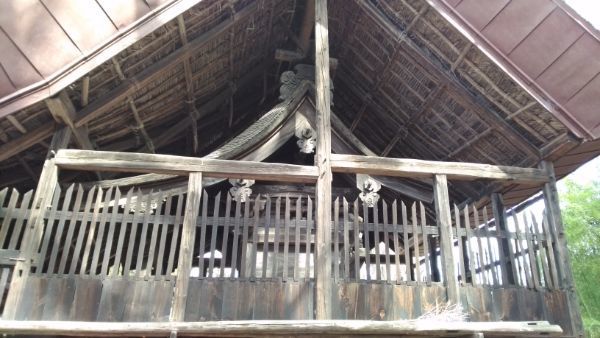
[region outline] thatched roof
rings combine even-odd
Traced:
[[[457,1],[376,0],[366,1],[329,0],[331,56],[338,60],[334,75],[334,112],[370,150],[382,156],[474,162],[534,167],[543,159],[557,160],[557,174],[565,175],[600,151],[600,141],[582,143],[593,138],[593,128],[578,128],[554,107],[555,96],[526,85],[518,73],[508,69],[483,47],[471,40],[443,10],[460,5]],[[311,53],[302,50],[306,1],[212,0],[200,2],[186,10],[183,1],[170,1],[166,5],[178,4],[181,14],[168,21],[110,58],[89,58],[98,63],[63,89],[62,99],[73,103],[75,127],[86,128],[92,147],[103,150],[140,151],[201,156],[233,137],[276,104],[280,73],[295,64],[276,56],[276,49],[298,51],[299,62],[311,63]],[[0,118],[0,185],[34,186],[52,132],[57,125],[44,95],[30,96],[11,93],[0,101],[0,111],[11,114]],[[476,182],[454,185],[456,199],[475,198],[491,189],[509,191],[508,204],[527,198],[529,187],[515,186],[498,187]],[[28,103],[26,108],[10,111],[17,101]],[[156,8],[140,15],[157,16]],[[555,3],[552,12],[565,11]],[[28,137],[32,145],[19,142]],[[595,36],[583,27],[580,32]]]

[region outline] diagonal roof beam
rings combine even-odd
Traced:
[[[447,70],[439,63],[426,56],[427,52],[417,45],[410,39],[404,39],[399,42],[404,43],[408,48],[405,49],[409,56],[412,56],[415,61],[422,64],[425,68],[433,70],[441,82],[448,85],[448,90],[455,92],[462,101],[463,104],[467,104],[479,117],[496,128],[514,145],[536,159],[540,159],[540,151],[534,146],[521,134],[515,130],[503,119],[495,113],[484,103],[463,87],[454,76],[450,69]],[[397,27],[370,2],[362,1],[356,1],[359,7],[383,29],[393,36],[399,36],[406,33]],[[460,91],[457,89],[465,89]]]
[[[64,90],[58,96],[49,98],[45,100],[46,105],[54,119],[67,125],[71,131],[77,144],[81,149],[88,150],[94,150],[94,147],[89,137],[88,131],[85,126],[75,127],[73,120],[74,120],[76,114],[76,110],[72,102]]]
[[[225,20],[172,53],[144,70],[135,76],[129,78],[101,98],[96,100],[78,112],[75,126],[80,127],[106,112],[135,92],[162,76],[167,72],[180,65],[184,58],[188,58],[207,44],[215,39],[228,32],[231,27],[238,22],[244,20],[258,11],[258,4],[255,2],[236,12],[236,15]]]

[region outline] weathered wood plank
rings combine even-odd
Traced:
[[[344,196],[343,199],[343,221],[342,225],[343,229],[344,267],[343,278],[346,282],[349,280],[351,272],[350,271],[350,252],[351,248],[350,247],[349,228],[350,224],[349,213],[349,208],[347,200]],[[354,228],[353,231],[357,231]]]
[[[5,216],[1,225],[0,232],[0,248],[3,248],[5,243],[9,228],[13,218],[13,214],[16,208],[16,204],[19,198],[19,194],[17,190],[13,188],[11,192],[11,197],[7,208],[7,212]]]
[[[15,273],[12,279],[9,293],[6,300],[3,318],[9,319],[14,318],[16,309],[25,293],[25,283],[30,273],[33,264],[41,264],[38,262],[33,263],[36,258],[40,243],[43,237],[44,227],[44,212],[47,205],[51,203],[54,194],[58,184],[58,168],[55,164],[55,160],[52,156],[52,152],[67,147],[71,135],[70,130],[63,128],[54,134],[40,177],[33,200],[31,215],[24,232],[21,249],[21,257],[26,259],[17,262],[14,269]],[[1,149],[8,147],[9,151],[20,151],[12,143],[6,143]]]
[[[52,249],[49,257],[49,261],[47,270],[47,274],[51,275],[54,274],[55,266],[59,250],[61,246],[61,240],[63,233],[66,220],[66,214],[62,214],[59,218],[58,224],[56,230],[54,237],[54,241],[51,247]],[[69,210],[73,192],[75,185],[71,184],[68,188],[63,199],[62,210],[67,211]],[[46,259],[46,256],[40,256],[41,259]],[[48,229],[52,229],[50,226]]]
[[[74,278],[75,284],[75,292],[73,298],[73,304],[71,305],[70,320],[79,321],[95,321],[97,317],[102,293],[102,281],[97,279],[93,279],[77,277],[68,277],[70,278]]]
[[[388,224],[388,207],[386,202],[382,199],[382,206],[384,230],[384,246],[385,254],[386,276],[386,281],[391,284],[390,257],[391,253],[390,252]],[[397,247],[394,248],[397,250]]]
[[[150,205],[150,199],[151,193],[143,195],[141,190],[139,188],[136,197],[136,202],[134,214],[132,221],[130,233],[130,238],[134,240],[129,241],[127,250],[123,272],[123,276],[129,276],[133,273],[135,273],[135,268],[131,265],[134,259],[133,254],[135,250],[136,238],[137,234],[138,224],[140,220],[142,211],[142,203],[145,203],[145,205]],[[138,242],[138,247],[140,244]]]
[[[331,159],[331,131],[330,108],[331,104],[330,91],[329,56],[328,18],[327,11],[327,0],[315,0],[315,69],[317,142],[316,157],[316,164],[318,168],[318,176],[316,190],[316,201],[317,205],[316,218],[316,239],[315,252],[316,284],[315,288],[316,300],[316,319],[330,319],[332,315],[330,304],[332,293],[330,277],[332,265],[331,254],[331,233],[329,226],[331,219],[331,189],[332,175],[330,157]]]
[[[143,266],[146,249],[147,235],[150,220],[151,208],[151,204],[153,199],[154,201],[157,194],[150,192],[147,197],[145,207],[141,230],[138,245],[135,267],[135,277],[142,277],[143,273]]]
[[[394,199],[392,206],[392,212],[393,234],[394,254],[395,262],[394,260],[395,265],[396,275],[396,283],[400,282],[401,278],[400,263],[400,253],[399,238],[398,217],[397,213],[398,209],[397,200]]]
[[[36,275],[40,275],[45,272],[45,262],[47,255],[47,251],[49,247],[56,217],[56,211],[58,208],[60,196],[60,188],[58,185],[55,190],[57,190],[55,194],[52,202],[51,211],[46,223],[44,230],[43,238],[43,242],[41,244],[40,252],[37,257],[38,265],[36,269]]]
[[[183,193],[179,193],[177,197],[177,203],[175,219],[173,227],[173,231],[172,235],[167,266],[167,270],[166,274],[171,275],[174,270],[173,267],[174,262],[174,258],[177,253],[179,234],[181,232],[182,226],[181,220],[184,201]]]
[[[334,200],[333,205],[334,210],[333,213],[333,231],[335,235],[333,237],[333,277],[336,282],[340,279],[340,267],[339,262],[340,258],[339,245],[339,236],[338,236],[340,228],[339,225],[339,196]]]
[[[423,235],[423,245],[425,272],[425,281],[427,285],[430,285],[432,280],[430,261],[429,254],[430,253],[429,248],[429,241],[427,232],[425,231],[426,225],[426,217],[425,208],[422,202],[419,201],[420,211],[420,230]],[[460,236],[459,239],[460,241]]]
[[[358,251],[360,247],[359,232],[359,219],[358,198],[353,203],[353,223],[354,251],[354,271],[353,280],[360,280],[360,258],[358,254]]]
[[[299,272],[300,250],[300,223],[302,216],[302,199],[300,195],[296,200],[296,205],[295,226],[294,260],[294,269],[293,273],[294,281],[297,282],[299,281]],[[258,213],[258,210],[254,211]],[[338,269],[339,271],[339,266]]]
[[[103,243],[104,235],[108,216],[109,202],[111,201],[115,187],[109,188],[105,195],[104,202],[102,206],[102,213],[100,217],[97,236],[94,245],[94,249],[91,264],[89,267],[90,275],[97,275],[100,271],[98,263],[99,261],[101,251],[103,248]]]
[[[306,222],[307,220],[306,235],[306,241],[305,246],[306,244],[305,271],[305,280],[308,281],[311,277],[311,273],[314,269],[311,269],[311,250],[312,240],[311,229],[314,229],[313,210],[313,203],[311,198],[307,195],[307,215]]]
[[[205,247],[206,233],[208,230],[208,207],[209,197],[205,189],[203,192],[202,205],[202,209],[200,214],[201,218],[201,223],[199,229],[196,230],[200,232],[199,243],[199,256],[198,262],[199,278],[205,278],[204,269],[204,261]]]
[[[210,253],[208,269],[208,273],[210,277],[217,277],[213,275],[213,270],[215,266],[216,245],[217,239],[217,227],[219,215],[219,211],[221,196],[221,191],[215,197],[214,201],[213,218],[211,229],[210,248],[209,247]],[[222,259],[224,258],[222,255]]]
[[[33,191],[31,190],[24,195],[21,201],[20,208],[21,212],[19,212],[11,238],[8,244],[8,249],[12,250],[16,249],[18,244],[22,244],[20,240],[24,225],[30,217],[32,207],[30,202],[33,195]],[[1,201],[0,205],[2,205]]]
[[[0,330],[12,335],[46,335],[85,336],[132,336],[163,337],[168,336],[174,331],[184,336],[193,335],[214,335],[230,337],[261,337],[273,335],[282,335],[286,336],[295,335],[299,332],[308,335],[353,335],[357,332],[366,335],[414,335],[438,337],[446,337],[467,336],[477,333],[482,333],[486,336],[492,334],[516,337],[543,336],[560,336],[563,331],[558,325],[552,325],[547,322],[453,322],[409,321],[392,322],[388,321],[342,320],[287,320],[255,321],[246,321],[212,322],[180,322],[172,323],[166,322],[110,323],[77,322],[21,321],[1,321]]]
[[[161,224],[161,231],[159,236],[158,252],[156,256],[156,270],[155,275],[157,279],[161,276],[165,275],[168,276],[170,272],[164,272],[166,259],[165,258],[165,247],[167,243],[167,236],[170,224],[166,222]],[[169,215],[171,212],[171,205],[173,201],[173,196],[168,196],[163,213],[163,215]]]
[[[119,275],[119,272],[121,263],[121,259],[123,255],[123,248],[125,237],[126,230],[129,226],[128,222],[123,221],[120,225],[120,230],[118,236],[114,262],[115,266],[111,274],[112,277]],[[127,214],[129,213],[131,200],[134,189],[135,188],[131,188],[127,193],[125,202],[124,207],[124,213]],[[129,239],[132,243],[135,239],[135,236]],[[123,272],[125,271],[125,267],[123,266],[121,271]]]
[[[423,160],[354,155],[331,154],[331,168],[335,172],[404,177],[432,177],[436,175],[446,175],[449,179],[466,180],[484,179],[497,180],[506,180],[524,183],[547,182],[549,178],[545,172],[536,168],[525,168],[474,163],[456,162],[428,161]]]
[[[224,272],[225,274],[226,263],[229,258],[228,247],[229,231],[231,220],[231,200],[232,202],[231,194],[227,193],[226,196],[225,218],[225,222],[223,227],[222,246],[222,257],[220,267],[220,279],[225,277]],[[270,198],[267,202],[268,207],[270,207]],[[267,213],[269,216],[270,208]],[[234,268],[232,265],[232,270]]]
[[[84,262],[79,260],[80,254],[87,229],[87,225],[90,221],[91,215],[91,210],[92,204],[96,190],[96,187],[92,187],[88,192],[84,211],[74,250],[72,257],[71,264],[69,271],[69,276],[73,276],[77,269],[79,262],[80,268]],[[95,199],[97,201],[101,198],[98,196],[102,194],[101,189],[99,189]]]
[[[492,277],[493,285],[501,285],[501,281],[496,268],[496,264],[493,252],[492,241],[496,241],[497,244],[496,239],[491,236],[490,237],[489,226],[490,225],[487,211],[487,207],[488,206],[484,207],[482,212],[483,216],[483,224],[482,229],[487,242],[487,251],[489,260],[488,261]],[[502,271],[502,267],[500,264],[500,272],[503,276],[505,271]]]
[[[290,228],[290,216],[291,202],[289,196],[286,196],[285,201],[285,205],[284,228],[284,232],[283,255],[283,272],[282,277],[285,281],[288,278],[289,262],[288,263],[289,255],[289,242],[290,232],[289,234]]]
[[[275,163],[267,163],[251,161],[242,161],[209,159],[168,155],[80,150],[59,150],[55,159],[57,165],[61,168],[79,170],[129,172],[162,174],[185,175],[195,172],[201,172],[208,177],[254,179],[287,182],[312,183],[316,181],[318,176],[317,167]]]
[[[186,303],[186,299],[188,292],[189,277],[191,269],[196,226],[195,227],[199,209],[202,190],[202,173],[192,173],[189,178],[186,208],[184,219],[178,263],[178,270],[174,294],[173,306],[171,311],[170,320],[175,322],[184,320]]]
[[[436,220],[440,233],[440,242],[444,275],[446,276],[447,296],[448,301],[454,303],[459,304],[458,282],[455,277],[455,260],[453,250],[453,237],[451,229],[451,220],[447,181],[447,177],[443,175],[436,175],[434,178],[434,199],[436,214]]]
[[[243,225],[241,236],[241,251],[240,253],[241,259],[240,263],[241,267],[240,272],[240,276],[242,279],[247,278],[249,273],[248,270],[249,266],[248,255],[248,241],[250,222],[250,200],[244,202]],[[288,243],[288,239],[286,237],[286,244]],[[289,221],[287,225],[289,227]]]
[[[63,249],[59,264],[58,273],[60,275],[67,273],[65,269],[69,255],[70,250],[72,246],[72,241],[76,224],[75,211],[80,210],[81,203],[83,196],[84,191],[83,187],[79,184],[77,189],[77,193],[74,205],[73,206],[73,215],[70,219],[66,237],[64,243]],[[72,256],[71,259],[76,259],[77,256]]]
[[[102,203],[103,193],[102,189],[98,189],[98,191],[95,202],[94,209],[86,242],[84,249],[80,270],[80,274],[88,274],[88,263],[89,259],[92,254],[93,243],[96,236],[96,231],[98,218],[100,211],[100,207]],[[104,194],[108,196],[110,191],[109,187]]]
[[[103,256],[100,275],[104,277],[108,276],[110,259],[112,255],[112,250],[114,238],[115,229],[116,225],[116,216],[119,212],[118,211],[119,207],[117,205],[113,205],[111,212],[109,227],[105,243],[103,249]],[[120,189],[117,188],[114,198],[115,201],[119,201],[121,197]],[[118,265],[116,269],[118,271]],[[105,206],[107,210],[108,208]]]
[[[408,233],[408,221],[407,208],[405,203],[401,200],[401,210],[403,226],[403,247],[406,271],[406,281],[413,281],[414,276],[412,273],[410,255],[410,247]]]
[[[163,262],[156,262],[157,269],[153,271],[154,264],[155,260],[156,244],[158,235],[158,231],[161,224],[159,220],[160,213],[163,206],[163,200],[164,192],[160,191],[156,200],[156,208],[154,214],[154,218],[152,222],[152,231],[150,243],[148,252],[145,277],[147,279],[154,274],[155,276],[159,275],[158,270],[158,266]],[[150,210],[146,210],[147,214],[151,212]]]

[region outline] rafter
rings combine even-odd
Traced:
[[[440,82],[448,86],[448,90],[455,93],[454,97],[462,103],[466,105],[483,120],[501,132],[508,141],[534,158],[539,158],[539,152],[537,148],[531,144],[528,140],[488,107],[480,98],[476,98],[468,90],[459,91],[458,88],[464,88],[453,75],[451,71],[445,69],[442,65],[431,58],[425,56],[428,54],[408,38],[401,41],[409,48],[405,49],[406,53],[414,59],[417,63],[421,63],[424,68],[432,70],[439,76]],[[383,29],[393,36],[398,36],[405,33],[397,27],[370,2],[357,1],[358,6],[375,22]]]
[[[186,104],[188,111],[189,123],[193,141],[193,153],[197,155],[198,149],[198,133],[196,121],[193,116],[196,112],[193,81],[192,70],[190,59],[190,57],[185,57],[183,60],[183,64],[187,99]],[[177,18],[178,29],[181,42],[185,47],[188,43],[187,33],[183,16],[180,14]]]
[[[108,111],[113,107],[121,102],[136,91],[162,76],[167,72],[178,66],[183,59],[192,55],[204,46],[228,31],[234,24],[247,18],[258,11],[258,6],[256,1],[236,13],[236,17],[230,17],[211,29],[191,41],[185,46],[183,46],[166,57],[155,63],[138,74],[129,78],[102,97],[96,100],[78,112],[75,125],[79,127],[85,124]]]
[[[363,97],[363,102],[359,114],[357,114],[351,126],[353,132],[364,115],[367,105],[368,105],[373,94],[378,91],[382,84],[386,83],[393,73],[388,69],[390,68],[401,51],[401,42],[405,40],[407,35],[417,22],[422,15],[424,15],[428,7],[424,6],[422,10],[417,14],[409,24],[397,38],[397,44],[387,62],[374,73],[377,74],[382,74],[382,76],[378,76],[376,82],[369,90],[366,96]]]
[[[57,126],[53,123],[48,123],[28,132],[27,134],[19,138],[9,142],[0,146],[0,162],[5,160],[52,136],[53,133]]]
[[[132,96],[128,95],[126,98],[131,111],[136,122],[135,130],[139,132],[143,139],[147,149],[152,153],[155,153],[155,148],[152,140],[148,134],[145,128],[143,120],[141,118]],[[126,81],[125,75],[123,73],[119,63],[115,58],[111,58],[116,73],[121,81]]]

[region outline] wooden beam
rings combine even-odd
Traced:
[[[316,248],[315,277],[316,319],[332,319],[332,298],[332,255],[330,223],[332,218],[332,198],[331,191],[332,175],[330,159],[331,155],[331,131],[330,108],[331,104],[330,91],[328,22],[327,5],[327,0],[315,0],[315,67],[316,109],[317,145],[315,158],[318,169],[318,178],[316,188],[316,201],[317,205],[316,216]]]
[[[76,117],[76,110],[72,102],[65,91],[62,91],[59,95],[46,99],[45,102],[50,112],[57,121],[61,121],[70,128],[71,131],[76,142],[81,149],[89,150],[93,150],[94,147],[89,137],[88,131],[85,126],[77,127],[73,124]]]
[[[27,225],[25,229],[22,242],[20,259],[15,266],[13,275],[4,309],[3,318],[10,319],[14,319],[16,309],[25,291],[25,284],[35,260],[37,260],[38,249],[44,232],[44,213],[55,193],[56,188],[58,185],[58,175],[59,171],[53,154],[58,150],[67,147],[69,143],[71,135],[70,129],[66,127],[57,131],[54,135],[35,192],[33,200],[31,213],[27,221]]]
[[[544,211],[548,224],[549,231],[553,238],[555,243],[554,248],[555,252],[551,253],[555,255],[555,259],[559,272],[559,279],[557,287],[567,291],[568,315],[573,330],[572,335],[577,336],[584,334],[580,310],[577,297],[574,288],[574,284],[570,256],[567,245],[559,202],[559,200],[553,163],[552,162],[542,161],[539,167],[548,174],[551,179],[543,186],[543,192],[545,207]]]
[[[170,317],[170,321],[180,322],[184,321],[190,273],[192,266],[195,233],[202,191],[202,173],[190,173],[189,177],[187,193],[187,198],[182,231],[181,243],[178,260],[177,269],[177,274]]]
[[[447,178],[445,175],[435,175],[433,187],[434,193],[434,200],[436,215],[436,222],[440,232],[440,247],[442,259],[442,270],[446,278],[445,282],[447,290],[447,294],[448,302],[454,304],[460,304],[460,299],[458,281],[455,275],[455,264],[456,260],[454,256],[454,240],[452,232],[452,223],[449,197],[448,193]]]
[[[129,95],[125,98],[128,102],[131,111],[133,115],[136,122],[136,126],[135,128],[141,135],[144,141],[146,147],[151,153],[155,153],[155,147],[144,126],[144,124],[141,118],[132,96]],[[118,61],[114,58],[111,59],[114,69],[118,76],[121,81],[125,81],[126,79]]]
[[[351,320],[291,320],[184,322],[92,322],[70,321],[4,321],[0,322],[0,331],[9,335],[88,336],[120,337],[127,336],[165,337],[176,331],[179,336],[259,337],[272,336],[295,336],[299,334],[312,336],[331,335],[354,336],[391,336],[468,337],[475,333],[481,333],[485,335],[519,337],[560,336],[563,332],[559,325],[552,325],[546,321],[530,322],[452,322],[423,320],[387,321]]]
[[[103,114],[122,101],[128,96],[152,82],[179,65],[184,58],[192,56],[201,48],[215,39],[228,32],[229,29],[238,22],[244,20],[258,11],[258,3],[254,2],[236,13],[236,15],[228,18],[211,29],[207,31],[161,60],[148,67],[135,76],[129,78],[101,98],[96,100],[78,112],[78,118],[75,122],[77,127],[84,125],[95,118]]]
[[[82,80],[81,99],[81,106],[84,107],[88,105],[89,101],[89,92],[90,78],[89,76],[85,76]]]
[[[95,171],[106,171],[144,173],[168,174],[184,176],[194,172],[203,172],[205,176],[224,178],[240,178],[273,181],[314,183],[317,179],[318,173],[317,168],[313,166],[305,166],[275,163],[268,163],[249,161],[244,161],[209,159],[168,155],[137,153],[128,153],[97,151],[75,150],[61,150],[56,154],[55,161],[58,166],[65,169]]]
[[[331,159],[332,170],[336,172],[405,177],[431,177],[435,175],[447,175],[450,179],[465,180],[487,179],[492,180],[503,180],[527,183],[545,182],[549,180],[548,175],[542,170],[534,168],[526,168],[473,163],[431,161],[412,159],[391,158],[368,156],[348,155],[332,154]]]
[[[35,129],[30,131],[26,134],[17,139],[11,141],[7,143],[0,146],[0,162],[5,160],[17,154],[50,137],[56,129],[56,125],[53,123],[47,123]]]
[[[310,46],[310,38],[313,31],[315,18],[315,0],[306,0],[305,3],[305,9],[302,23],[298,38],[301,51],[304,56],[307,56]]]

